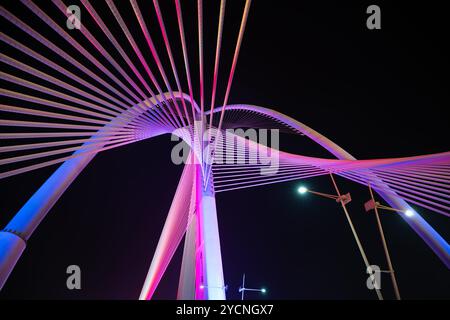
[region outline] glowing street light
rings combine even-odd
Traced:
[[[414,216],[414,212],[411,210],[409,209],[405,211],[404,212],[407,217],[411,217]]]
[[[298,193],[301,194],[305,194],[307,191],[308,193],[308,189],[304,186],[300,186],[298,189]]]
[[[380,209],[388,211],[402,213],[409,218],[414,216],[414,211],[410,209],[405,209],[407,210],[394,208],[391,207],[382,205],[378,202],[373,199],[368,200],[364,205],[366,213],[372,210]]]

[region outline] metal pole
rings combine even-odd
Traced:
[[[376,219],[382,242],[390,274],[395,294],[397,300],[401,300],[401,299],[398,286],[393,268],[393,267],[385,238],[381,222],[379,215],[377,206],[375,205],[374,207]],[[375,201],[371,186],[368,184],[370,194],[373,201],[375,204]]]
[[[360,241],[348,212],[346,206],[343,202],[342,199],[340,202],[345,214],[351,229],[354,237],[357,244],[362,257],[366,266],[366,270],[368,270],[370,265],[368,261],[367,257]],[[334,186],[338,195],[338,197],[341,197],[341,195],[333,176],[333,175],[330,171],[330,176]],[[379,289],[375,285],[375,289],[379,300],[383,300],[382,294],[381,293]]]
[[[241,293],[241,300],[244,300],[245,286],[245,274],[244,272],[243,277],[242,287],[241,290],[242,288]]]

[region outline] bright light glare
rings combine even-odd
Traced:
[[[301,185],[298,189],[298,193],[303,194],[305,194],[308,190],[306,187],[302,186]]]
[[[204,289],[206,287],[204,285],[200,285],[200,289]]]
[[[262,288],[261,291],[262,293],[266,293],[266,289],[264,288]]]
[[[405,211],[405,215],[408,217],[412,217],[414,215],[413,211],[408,209],[408,210]]]

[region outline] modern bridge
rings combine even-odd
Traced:
[[[126,21],[115,1],[104,0],[121,30],[111,29],[90,1],[82,0],[82,12],[94,21],[96,30],[80,21],[81,28],[70,31],[58,22],[69,14],[63,0],[52,0],[52,4],[59,10],[61,17],[51,17],[32,0],[20,0],[21,4],[53,31],[50,37],[2,6],[0,14],[15,31],[11,34],[0,33],[2,44],[18,55],[1,53],[1,62],[7,69],[1,72],[1,79],[10,85],[0,89],[2,97],[0,127],[0,179],[13,179],[17,175],[49,166],[57,166],[56,170],[22,207],[0,233],[0,289],[4,285],[39,224],[78,175],[100,152],[164,134],[178,135],[191,149],[182,174],[146,277],[139,299],[151,299],[176,250],[184,241],[183,255],[177,295],[179,299],[226,299],[219,234],[219,219],[214,195],[221,192],[328,175],[336,189],[338,202],[343,208],[366,267],[370,265],[334,177],[339,176],[370,188],[414,230],[446,266],[450,269],[450,246],[420,214],[416,208],[423,208],[446,216],[450,216],[450,152],[401,158],[358,160],[331,140],[304,124],[271,108],[245,104],[229,104],[229,97],[252,0],[243,1],[242,17],[230,69],[224,71],[228,78],[223,101],[216,101],[222,46],[226,1],[218,2],[218,23],[211,101],[205,106],[203,43],[204,16],[202,0],[197,1],[197,19],[198,43],[188,43],[185,36],[185,25],[181,1],[174,0],[177,25],[166,25],[158,0],[152,2],[160,30],[152,30],[164,39],[164,47],[156,47],[140,6],[135,0],[130,0],[134,20]],[[329,152],[331,158],[319,158],[284,152],[234,134],[230,140],[220,138],[233,128],[276,128],[286,133],[305,136]],[[277,156],[277,171],[261,174],[269,166],[256,161],[269,154]],[[172,45],[175,40],[181,44],[183,63],[181,67],[176,65]],[[200,93],[194,96],[192,80],[193,65],[200,78]],[[18,32],[38,42],[42,52],[16,36]],[[133,52],[128,52],[118,39],[116,30],[124,34]],[[219,161],[219,154],[233,152],[234,163]],[[178,38],[170,39],[165,27],[175,28]],[[198,61],[189,61],[189,50],[198,50]],[[140,32],[146,41],[139,44],[132,32]],[[153,56],[144,56],[141,46],[147,46]],[[79,54],[70,55],[61,42]],[[179,72],[183,72],[187,82],[183,84]],[[164,65],[161,59],[162,55],[171,63]],[[116,52],[111,53],[105,43],[115,48]],[[390,266],[390,258],[386,248],[386,256]]]

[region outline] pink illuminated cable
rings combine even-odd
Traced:
[[[402,198],[409,203],[417,205],[430,210],[434,212],[442,214],[448,216],[449,214],[447,210],[447,212],[431,206],[403,195]],[[339,175],[349,180],[356,182],[360,184],[367,185],[367,181],[363,180],[361,180],[361,178],[354,177],[353,175],[346,173],[341,173],[337,175]],[[373,189],[383,193],[392,194],[393,196],[400,197],[400,194],[397,193],[388,189],[387,190],[382,187],[374,187]]]
[[[450,189],[450,187],[448,184],[450,180],[450,177],[444,176],[443,175],[443,179],[439,179],[439,181],[436,181],[436,178],[431,177],[417,176],[417,174],[411,174],[411,175],[394,171],[385,170],[381,171],[376,169],[371,169],[377,176],[391,178],[396,177],[394,178],[400,179],[404,181],[414,182],[418,182],[421,184],[440,186]],[[357,173],[360,171],[356,170],[354,171]]]
[[[216,93],[218,76],[219,69],[220,55],[222,39],[224,19],[225,13],[226,0],[221,0],[220,6],[219,19],[217,36],[217,40],[215,58],[214,72],[213,79],[212,89],[211,104],[209,113],[210,117],[209,122],[209,126],[212,127],[213,125],[213,114],[214,110]],[[207,140],[210,141],[211,137]]]
[[[63,88],[78,94],[89,99],[112,109],[120,110],[120,108],[104,100],[71,85],[30,66],[15,59],[0,53],[0,61],[13,67],[28,73],[36,77],[46,80],[47,82],[55,84]]]
[[[126,145],[138,141],[135,139],[130,139],[130,140],[123,142],[111,145],[101,148],[92,149],[80,150],[82,152],[75,153],[69,156],[47,161],[32,165],[26,166],[21,168],[8,171],[0,173],[0,179],[31,171],[63,162],[71,159],[87,155],[95,154],[104,151]]]
[[[0,139],[4,140],[17,139],[28,139],[51,138],[58,138],[79,137],[103,136],[118,135],[128,135],[125,133],[120,132],[122,131],[117,131],[117,133],[99,133],[96,131],[78,131],[76,132],[32,132],[22,133],[24,132],[18,133],[0,133]]]
[[[140,93],[141,97],[145,100],[146,98],[143,92],[138,86],[128,75],[123,69],[111,56],[95,38],[89,31],[86,26],[82,25],[80,29],[82,33],[99,53],[122,75],[128,83],[130,83],[136,91]],[[52,0],[55,5],[59,8],[64,15],[66,15],[66,7],[61,0]],[[138,78],[147,88],[147,84],[140,75],[138,72]],[[138,104],[138,107],[145,111],[145,108]],[[133,70],[136,75],[135,69]]]
[[[174,0],[175,2],[178,23],[180,36],[182,47],[184,62],[186,75],[188,86],[189,93],[192,112],[193,118],[195,122],[196,119],[196,111],[195,107],[196,105],[194,102],[192,85],[190,71],[189,62],[186,43],[185,36],[183,20],[181,5],[179,0]]]
[[[434,191],[423,188],[416,187],[404,182],[394,181],[390,181],[386,179],[383,179],[383,183],[385,183],[393,190],[399,193],[406,193],[411,196],[414,194],[421,197],[423,201],[428,201],[423,198],[426,198],[444,203],[450,204],[450,200],[446,200],[443,198],[448,198],[448,196],[445,196],[441,193],[437,191]],[[433,202],[436,206],[442,206],[436,202]],[[443,208],[449,208],[450,212],[450,207],[443,206]],[[363,175],[359,175],[361,177],[365,178]]]
[[[72,72],[65,68],[59,65],[40,54],[19,42],[0,32],[0,40],[8,44],[18,50],[24,53],[45,65],[57,71],[61,74],[70,78],[76,82],[84,86],[94,92],[99,94],[113,102],[117,105],[120,105],[123,109],[127,109],[128,105],[107,93],[101,89],[97,86],[95,86],[76,75]]]
[[[106,113],[113,116],[119,116],[131,119],[132,122],[141,123],[143,122],[137,118],[131,118],[131,116],[127,114],[129,110],[125,110],[125,114],[122,115],[115,111],[98,106],[84,100],[73,97],[52,89],[2,72],[0,72],[0,79],[11,82],[29,88],[63,99],[80,104],[95,110]],[[94,116],[98,118],[113,119],[113,117],[100,113],[90,111],[60,103],[23,94],[9,90],[1,89],[0,91],[0,95],[6,96],[23,100],[42,104],[65,110]]]
[[[96,102],[104,105],[112,109],[119,110],[123,110],[113,105],[108,102],[94,96],[67,83],[55,78],[27,65],[7,56],[0,54],[0,61],[4,63],[8,64],[23,71],[33,75],[34,76],[45,80],[50,83],[57,85],[60,87],[73,92]]]
[[[234,75],[241,46],[243,38],[247,20],[251,4],[251,0],[246,0],[246,2],[242,19],[240,28],[237,42],[234,54],[231,68],[228,81],[224,100],[221,111],[219,123],[218,127],[218,131],[221,130],[223,118],[228,101],[229,96]]]
[[[402,176],[414,178],[418,178],[423,180],[439,182],[448,182],[446,181],[448,180],[439,178],[439,176],[431,176],[413,171],[412,173],[410,172],[401,171],[394,169],[396,168],[391,168],[388,170],[379,170],[375,168],[374,167],[374,172],[389,172],[394,173],[399,176]]]
[[[33,115],[37,116],[54,118],[59,119],[70,120],[82,122],[93,123],[105,125],[110,121],[99,120],[95,119],[68,115],[57,113],[44,111],[33,109],[18,107],[4,105],[0,105],[0,111],[21,114]]]
[[[215,61],[213,79],[213,83],[212,90],[210,111],[209,128],[213,128],[213,119],[214,113],[213,115],[216,93],[217,83],[219,67],[220,56],[220,52],[222,39],[223,27],[225,11],[226,0],[221,0],[220,7],[218,28],[217,41],[216,46]],[[211,170],[207,168],[208,174],[208,178],[205,179],[205,186],[211,174]],[[211,131],[209,131],[207,140],[209,144],[211,141]],[[207,157],[208,162],[212,158],[208,152]],[[204,146],[202,144],[202,150],[204,150]],[[203,154],[202,157],[203,159]]]
[[[364,175],[356,174],[352,172],[346,172],[341,175],[348,177],[352,177],[361,181],[365,182],[366,185],[368,180],[375,187],[381,188],[386,192],[392,192],[396,194],[408,197],[410,200],[411,198],[431,204],[433,204],[439,207],[446,209],[450,212],[450,208],[436,202],[429,200],[425,199],[425,197],[429,198],[431,197],[440,201],[443,200],[429,195],[423,192],[417,192],[412,190],[408,188],[404,188],[394,184],[383,181],[384,185],[381,185],[375,181],[373,181],[365,176]],[[419,197],[413,195],[415,194],[421,196]]]
[[[81,125],[73,124],[69,124],[49,122],[26,121],[16,120],[4,120],[0,119],[0,125],[5,126],[30,127],[29,128],[35,127],[36,128],[44,128],[67,129],[90,130],[97,130],[103,128],[103,126]]]
[[[244,34],[246,24],[251,4],[251,0],[246,0],[245,6],[241,22],[238,38],[236,45],[230,72],[227,85],[224,101],[221,109],[219,122],[218,127],[218,131],[221,131],[223,119],[225,111],[227,105],[233,79],[241,46]],[[210,175],[210,172],[207,173],[207,180]]]
[[[166,30],[162,14],[159,5],[158,0],[153,0],[154,5],[158,20],[166,48],[170,62],[172,70],[176,83],[178,91],[182,93],[182,89],[178,75],[175,63],[173,56],[169,39]],[[185,99],[181,96],[181,100],[186,117],[189,126],[191,126],[189,115],[186,104]],[[196,115],[192,114],[193,121]]]
[[[104,48],[89,31],[85,25],[81,25],[80,31],[88,40],[97,51],[120,73],[127,82],[131,84],[134,89],[140,94],[143,99],[147,98],[139,87],[128,75],[125,71]],[[66,16],[66,7],[61,0],[51,0],[60,10]]]
[[[443,187],[449,189],[450,189],[450,187],[448,183],[443,183],[432,181],[416,178],[407,176],[403,176],[402,179],[406,181],[412,181],[417,182],[420,184],[424,184],[434,186]],[[399,177],[399,175],[391,172],[382,171],[376,170],[378,171],[372,170],[376,172],[377,176],[384,177]]]
[[[405,179],[399,179],[396,177],[391,177],[377,173],[379,174],[376,175],[385,181],[391,181],[395,182],[395,181],[408,183],[408,185],[420,187],[426,189],[435,190],[433,191],[442,192],[448,194],[447,197],[450,197],[450,188],[447,188],[447,189],[434,186],[430,185],[425,181],[421,182],[415,182]]]
[[[133,9],[142,31],[155,61],[161,75],[165,84],[165,85],[169,92],[176,109],[179,117],[183,125],[186,126],[186,123],[178,105],[176,97],[174,95],[167,76],[164,69],[150,34],[147,27],[145,23],[141,12],[135,0],[130,0]]]
[[[398,190],[393,190],[391,187],[381,186],[378,183],[370,181],[371,186],[376,190],[381,192],[390,193],[394,195],[399,196],[406,201],[419,205],[423,207],[444,215],[450,216],[450,208],[441,204],[428,200],[418,196],[413,195],[409,192],[405,192]],[[346,178],[362,184],[367,186],[368,182],[367,179],[358,175],[349,172],[347,173],[340,173],[338,174]]]
[[[32,37],[45,46],[76,67],[81,71],[88,75],[102,85],[131,105],[133,104],[132,100],[131,100],[122,93],[102,79],[102,78],[95,74],[64,51],[59,48],[45,38],[19,19],[6,10],[2,7],[0,7],[0,15],[20,29],[28,35]]]
[[[123,112],[124,109],[122,109],[102,99],[96,97],[67,83],[55,78],[36,69],[27,65],[7,56],[0,54],[0,61],[3,62],[39,78],[43,79],[50,83],[55,84],[63,88],[88,98],[94,101],[102,104],[106,106],[119,112]],[[142,120],[134,117],[134,121],[139,122],[144,122],[149,125],[156,124],[154,120],[148,117]],[[20,81],[20,84],[26,85],[31,83],[29,82]],[[19,81],[17,77],[8,77],[11,79],[16,79],[16,84]],[[108,109],[104,109],[94,108],[97,110],[105,112]],[[125,113],[132,113],[128,108]],[[34,86],[37,88],[42,88],[42,86]],[[50,92],[54,92],[56,91],[50,90],[46,90]],[[95,116],[102,116],[100,113]],[[85,111],[78,110],[82,113]],[[45,92],[40,90],[38,91]]]
[[[106,142],[94,142],[96,143],[91,143],[87,146],[83,145],[79,146],[63,148],[49,151],[40,152],[19,156],[12,157],[8,158],[0,159],[0,165],[10,164],[11,163],[15,163],[51,156],[67,153],[94,147],[98,147],[100,148],[104,146]],[[126,141],[131,141],[136,139],[124,137],[119,137],[110,140],[106,143],[118,143]]]
[[[101,46],[90,34],[87,29],[83,26],[82,31],[83,29],[83,33],[94,45],[107,59],[127,80],[129,82],[134,83],[126,74],[123,70],[111,57]],[[140,103],[136,105],[138,106],[138,107],[145,111],[145,107],[144,109]],[[147,114],[141,114],[141,117],[144,117],[149,118]],[[148,100],[143,102],[148,104]],[[142,92],[142,97],[144,97],[143,93]],[[63,7],[59,9],[63,10]],[[136,85],[133,86],[136,87]]]
[[[0,124],[4,126],[10,126],[27,127],[46,128],[67,129],[90,130],[102,129],[105,126],[93,126],[74,124],[70,124],[50,122],[24,121],[18,120],[0,120]],[[118,121],[109,123],[108,126],[112,128],[122,129],[126,127],[136,129],[143,129],[131,123],[122,123],[121,119]],[[4,110],[1,111],[6,111],[10,106],[3,106]]]
[[[143,85],[149,93],[152,91],[149,86],[140,73],[136,67],[131,61],[130,59],[109,29],[98,14],[91,4],[86,0],[81,0],[86,9],[102,31],[106,35],[108,39],[113,45],[127,64]],[[174,125],[166,112],[162,113],[159,110],[155,105],[151,104],[151,106],[155,108],[156,112],[156,116],[158,120],[167,125]]]
[[[408,170],[413,171],[418,171],[428,173],[439,174],[446,177],[450,176],[450,168],[446,169],[445,168],[441,169],[435,169],[425,168],[421,166],[408,166]]]
[[[398,190],[402,190],[411,194],[416,194],[422,197],[427,198],[445,203],[450,204],[450,200],[446,200],[443,198],[450,198],[447,194],[434,190],[430,190],[426,188],[422,187],[418,187],[413,185],[407,181],[403,181],[400,179],[393,180],[393,179],[382,178],[383,183],[387,184],[391,189],[396,191]],[[371,180],[364,175],[351,172],[353,174],[369,181]]]
[[[80,99],[49,88],[21,78],[2,72],[0,72],[0,79],[10,82],[32,89],[66,100],[77,103],[95,110],[115,116],[119,115],[119,112],[104,108]]]
[[[104,126],[107,125],[113,128],[117,128],[117,126],[111,125],[109,121],[97,120],[83,117],[67,115],[39,110],[19,107],[10,106],[6,105],[0,105],[0,111],[19,114],[26,114],[28,115],[44,117],[56,119],[61,119],[71,121],[100,124]],[[120,118],[115,119],[115,123],[119,125],[119,128],[123,128],[127,127],[135,129],[145,130],[147,127],[145,124],[143,125],[136,124],[130,121],[127,121]]]
[[[200,133],[199,131],[201,141],[200,142],[200,151],[201,159],[203,159],[204,142],[203,140],[204,128],[204,113],[205,109],[204,108],[204,64],[203,47],[204,47],[203,40],[203,0],[197,0],[197,7],[198,29],[198,44],[199,66],[199,77],[200,99]],[[203,171],[203,160],[201,161],[202,167]]]
[[[12,92],[6,90],[0,89],[0,96],[5,96],[15,98],[26,101],[33,102],[52,107],[73,112],[84,114],[92,115],[90,111],[82,112],[85,110],[55,102],[44,99],[37,98],[18,93]],[[0,110],[6,112],[13,112],[26,114],[39,116],[43,116],[62,119],[69,120],[74,120],[73,116],[68,116],[67,114],[50,112],[46,112],[38,110],[26,108],[20,108],[12,106],[4,105],[0,106]],[[131,119],[121,115],[116,118],[109,117],[98,115],[96,115],[97,118],[101,118],[110,120],[115,119],[118,123],[134,125],[136,127],[144,128],[148,125],[137,120]],[[110,122],[89,118],[83,117],[84,121],[94,123],[100,123],[105,124]],[[79,117],[77,118],[80,120],[83,118]]]
[[[267,180],[274,179],[278,179],[285,176],[294,175],[301,173],[309,173],[322,172],[326,173],[326,171],[319,169],[315,168],[305,169],[294,168],[290,169],[282,169],[276,170],[275,168],[273,174],[264,175],[260,172],[265,170],[262,169],[267,169],[268,172],[272,168],[263,168],[257,172],[249,172],[241,173],[238,175],[232,173],[228,174],[215,175],[214,178],[215,185],[220,186],[221,183],[233,181],[243,181],[250,180],[251,182],[255,181],[254,179],[258,177],[262,180],[267,179]]]
[[[441,174],[436,174],[420,171],[416,169],[417,170],[411,170],[403,168],[397,168],[393,167],[388,170],[384,169],[383,167],[384,171],[386,171],[395,172],[401,175],[403,174],[406,176],[413,176],[420,177],[426,179],[438,181],[443,181],[446,179],[441,179],[445,177],[445,176]]]
[[[92,116],[97,118],[106,119],[110,120],[114,118],[114,116],[109,115],[91,111],[61,103],[45,99],[32,96],[17,92],[4,89],[0,89],[0,96],[10,97],[21,100],[35,103],[48,106],[59,109],[87,115]]]
[[[219,192],[231,191],[246,188],[261,186],[272,184],[275,182],[271,181],[264,181],[262,182],[253,182],[255,183],[245,185],[241,184],[233,184],[228,186],[224,186],[218,187],[214,191]],[[283,179],[277,180],[276,183],[286,182],[291,181],[304,179],[318,176],[323,175],[328,173],[323,173],[312,174],[293,176]]]
[[[315,171],[305,172],[301,172],[290,174],[275,176],[270,176],[266,177],[261,175],[259,179],[253,179],[246,181],[249,179],[232,179],[220,181],[220,184],[215,181],[217,188],[228,187],[226,186],[245,185],[252,185],[260,183],[260,182],[277,183],[281,181],[285,181],[285,179],[289,179],[293,177],[309,176],[322,175],[328,173],[320,169]],[[237,180],[239,182],[233,182]]]
[[[115,137],[126,138],[134,138],[135,134],[131,133],[129,134],[125,134],[116,136],[112,136],[92,137],[81,139],[76,139],[57,141],[37,143],[21,144],[22,145],[8,146],[0,147],[0,153],[11,152],[15,151],[32,150],[46,148],[61,146],[65,146],[69,145],[100,141],[106,142],[113,141]]]
[[[115,83],[125,92],[135,99],[136,103],[140,101],[136,94],[132,91],[121,81],[104,66],[81,45],[72,37],[60,26],[44,12],[30,0],[20,0],[24,5],[50,27],[68,43],[78,51],[79,51],[81,55],[89,60]],[[146,98],[143,94],[142,97],[144,99]]]
[[[445,167],[437,168],[420,165],[409,165],[405,167],[410,171],[417,171],[424,172],[441,174],[445,176],[449,176],[450,174],[450,167],[446,168]],[[399,168],[403,168],[406,166],[402,166]]]
[[[129,111],[127,106],[121,102],[98,88],[91,85],[85,81],[78,77],[72,74],[65,69],[61,68],[57,65],[46,58],[14,40],[7,36],[2,33],[0,33],[1,40],[39,61],[54,68],[56,70],[65,75],[70,77],[75,80],[83,84],[93,90],[99,93],[103,93],[104,96],[112,100],[121,105],[125,109],[120,109],[116,107],[111,107],[116,110],[119,111],[127,109],[127,112],[133,113],[133,110]],[[25,97],[27,98],[24,100],[40,103],[44,101],[46,105],[50,105],[48,100],[44,100],[34,97],[23,95],[20,97],[15,97],[22,99]],[[87,114],[93,115],[99,117],[105,117],[105,115],[98,114],[96,115],[90,111],[85,111],[78,109],[77,112]],[[148,116],[144,117],[148,119],[144,121],[153,120]],[[141,123],[141,120],[135,119],[133,120]],[[14,94],[10,91],[8,91],[9,94]],[[18,95],[20,93],[14,93]],[[53,105],[58,103],[52,103]],[[73,108],[72,111],[76,111]]]
[[[130,44],[133,50],[146,71],[164,102],[166,106],[169,110],[171,115],[171,118],[174,122],[175,127],[180,127],[181,125],[177,117],[170,106],[170,105],[162,91],[153,73],[147,63],[143,55],[134,39],[124,21],[113,1],[109,0],[106,0],[106,2],[114,16],[116,20],[119,24],[122,30]],[[152,97],[156,100],[157,104],[163,106],[159,100],[152,90],[151,92]]]
[[[214,163],[212,171],[218,172],[219,175],[222,172],[230,171],[238,173],[243,170],[246,171],[253,171],[258,170],[261,168],[265,168],[271,166],[268,164],[261,164],[257,163],[253,164],[238,164],[240,163],[232,164],[220,164]],[[306,165],[302,166],[294,165],[281,164],[280,163],[279,168],[285,168],[289,169],[290,168],[317,168],[314,166],[310,165]]]
[[[85,25],[81,25],[79,30],[99,53],[118,71],[127,82],[131,84],[135,91],[139,92],[139,93],[144,100],[146,97],[145,95],[139,87],[128,75],[123,69],[111,56],[96,39],[89,31]],[[51,0],[60,10],[66,16],[66,7],[61,0]]]

